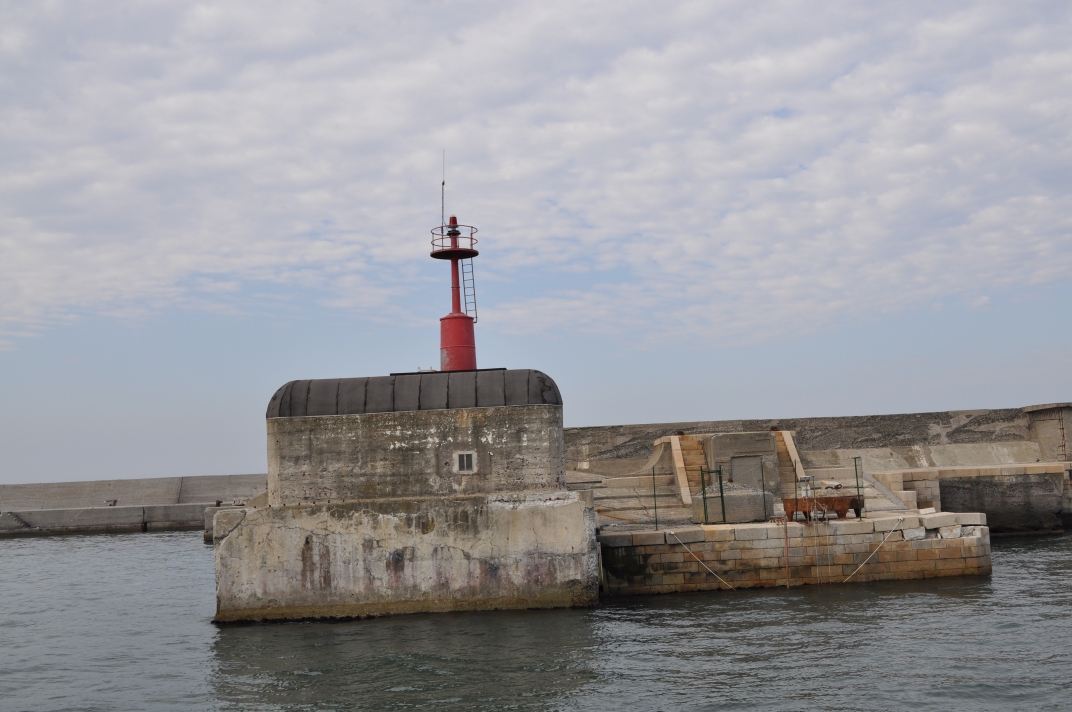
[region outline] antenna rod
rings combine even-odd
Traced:
[[[441,201],[441,226],[445,224],[445,149],[443,150],[442,165]]]

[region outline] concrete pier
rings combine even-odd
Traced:
[[[243,503],[267,492],[267,474],[246,475],[204,476],[30,484],[0,485],[0,537],[70,534],[130,532],[204,529],[205,511],[218,503]]]

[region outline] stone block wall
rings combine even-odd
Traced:
[[[789,585],[842,582],[864,564],[851,578],[852,582],[989,574],[991,570],[989,532],[984,515],[948,513],[923,517],[847,520],[817,523],[710,525],[659,531],[601,534],[604,594],[614,596],[787,585],[787,550]]]

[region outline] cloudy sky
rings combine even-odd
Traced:
[[[0,3],[0,388],[0,482],[264,471],[264,407],[277,385],[295,378],[375,375],[437,364],[438,317],[450,310],[447,269],[427,256],[429,229],[439,224],[441,158],[446,151],[447,211],[480,228],[478,356],[481,366],[533,367],[549,372],[564,390],[567,425],[1007,407],[1072,399],[1072,7],[1063,2],[975,3],[534,2],[188,3]]]

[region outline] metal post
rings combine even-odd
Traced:
[[[722,474],[722,468],[720,464],[717,468],[717,470],[719,481],[719,486],[722,515],[722,522],[723,524],[727,523],[724,494]]]
[[[655,527],[658,531],[657,496],[655,466],[653,466],[652,474],[653,484],[653,497],[654,505]]]
[[[708,471],[703,468],[700,468],[701,484],[701,494],[703,501],[703,506],[704,524],[709,524],[708,517],[708,511],[706,489],[705,473]]]
[[[853,458],[856,477],[856,485],[858,496],[857,500],[859,507],[859,517],[862,518],[864,507],[864,503],[861,490],[860,481],[860,474],[862,467],[861,457],[858,456]]]
[[[764,513],[764,521],[766,521],[768,517],[768,513],[766,505],[765,474],[762,459],[760,463],[761,477],[761,489]]]

